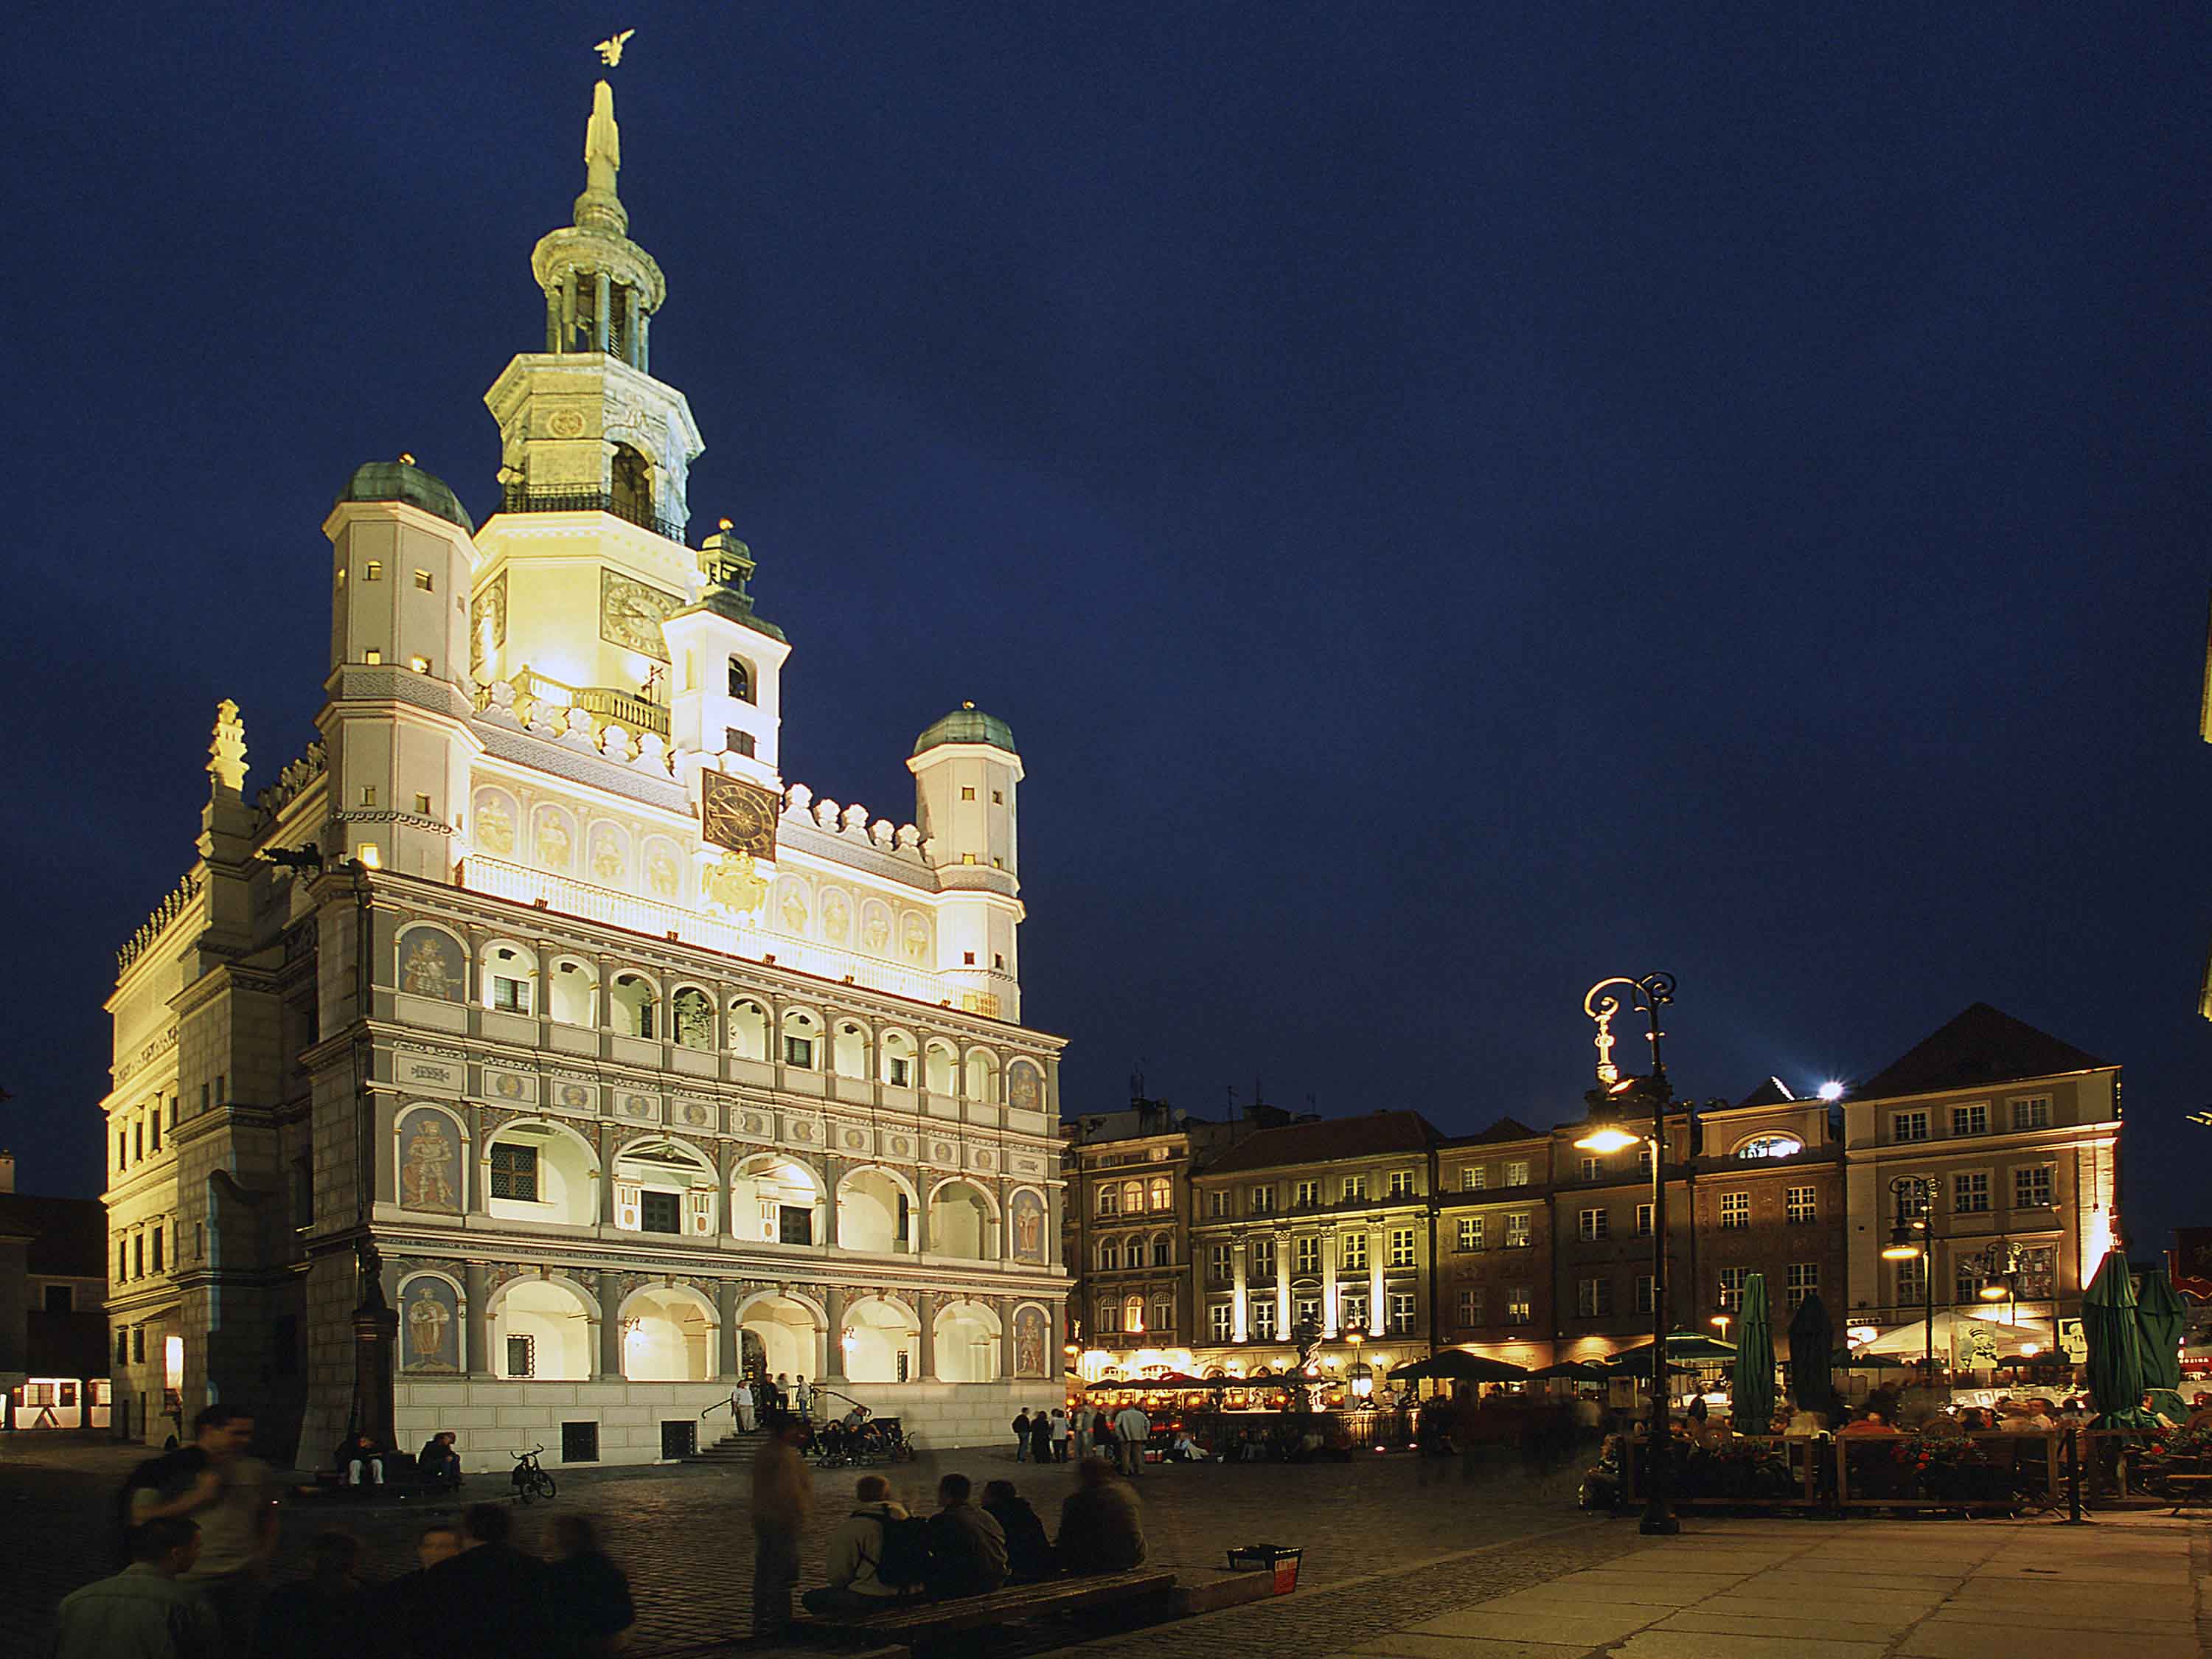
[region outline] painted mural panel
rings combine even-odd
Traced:
[[[1010,1205],[1013,1259],[1018,1262],[1040,1265],[1045,1263],[1045,1209],[1042,1199],[1034,1192],[1024,1188],[1015,1193]]]
[[[461,948],[449,935],[432,927],[413,927],[404,932],[399,939],[400,988],[410,994],[453,1002],[464,1000],[465,979]]]
[[[1046,1314],[1036,1306],[1024,1306],[1017,1311],[1014,1321],[1015,1376],[1020,1378],[1042,1378],[1048,1375],[1046,1363],[1048,1328]]]
[[[1042,1076],[1037,1067],[1027,1060],[1016,1060],[1009,1068],[1008,1097],[1010,1105],[1018,1109],[1034,1112],[1042,1109]]]
[[[412,1374],[456,1374],[464,1369],[460,1363],[461,1323],[457,1296],[452,1285],[441,1279],[423,1274],[410,1280],[401,1290],[402,1370]]]
[[[458,1133],[451,1119],[434,1109],[415,1109],[403,1115],[398,1123],[398,1194],[402,1206],[412,1210],[459,1215],[462,1206],[459,1181],[459,1148]]]

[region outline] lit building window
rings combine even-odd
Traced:
[[[1745,1190],[1722,1193],[1719,1203],[1719,1224],[1723,1230],[1739,1230],[1747,1228],[1750,1224],[1750,1195]]]

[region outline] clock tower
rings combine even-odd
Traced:
[[[542,238],[531,261],[545,303],[544,350],[514,356],[485,396],[501,432],[501,510],[483,526],[470,622],[471,669],[480,681],[528,679],[516,689],[534,702],[571,706],[667,738],[671,660],[662,623],[698,595],[702,572],[685,541],[687,472],[704,447],[684,396],[649,373],[649,327],[666,294],[659,264],[629,236],[629,216],[617,192],[621,143],[609,83],[597,82],[585,141],[586,187],[574,204],[574,222]]]

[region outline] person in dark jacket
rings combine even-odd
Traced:
[[[1010,1481],[996,1480],[986,1483],[981,1510],[997,1522],[1006,1540],[1009,1582],[1033,1582],[1050,1576],[1057,1570],[1056,1556],[1040,1519],[1028,1500],[1020,1497]]]
[[[553,1527],[556,1556],[546,1570],[551,1608],[562,1644],[556,1651],[580,1659],[605,1659],[617,1651],[621,1633],[635,1622],[635,1609],[626,1577],[600,1547],[593,1522],[587,1516],[565,1514],[556,1518]]]
[[[512,1516],[505,1506],[480,1503],[465,1511],[461,1552],[424,1569],[410,1599],[409,1627],[393,1634],[416,1659],[476,1659],[492,1653],[543,1654],[555,1649],[555,1624],[548,1607],[546,1565],[511,1543]]]
[[[964,1474],[947,1474],[939,1484],[939,1512],[929,1518],[927,1529],[930,1557],[928,1588],[932,1599],[948,1599],[987,1594],[1000,1588],[1007,1580],[1008,1559],[1006,1537],[994,1518],[969,1502],[972,1484]]]
[[[362,1546],[357,1537],[339,1529],[317,1534],[311,1542],[313,1577],[274,1589],[264,1603],[258,1622],[254,1659],[365,1659],[373,1651],[369,1586],[357,1575]]]
[[[1052,1461],[1052,1419],[1042,1409],[1030,1418],[1029,1444],[1031,1460],[1040,1465]]]
[[[425,1443],[416,1460],[418,1479],[422,1485],[432,1490],[459,1489],[462,1477],[461,1462],[454,1445],[456,1436],[453,1431],[443,1431],[434,1435]]]
[[[1027,1410],[1020,1410],[1012,1420],[1012,1427],[1017,1447],[1017,1462],[1024,1462],[1030,1442],[1031,1420]]]
[[[1055,1547],[1060,1564],[1071,1573],[1098,1573],[1125,1571],[1142,1564],[1146,1553],[1136,1494],[1104,1459],[1093,1457],[1079,1467],[1079,1488],[1063,1502]]]

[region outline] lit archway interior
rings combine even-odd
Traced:
[[[978,1190],[963,1182],[951,1182],[939,1188],[929,1202],[930,1250],[937,1255],[968,1260],[988,1260],[996,1258],[994,1229],[988,1202]]]
[[[592,1226],[598,1218],[598,1186],[591,1152],[572,1135],[542,1123],[516,1123],[501,1127],[490,1139],[481,1177],[488,1212],[493,1218]]]
[[[715,1329],[712,1315],[697,1297],[672,1288],[643,1291],[629,1301],[623,1322],[623,1374],[628,1380],[643,1382],[699,1382],[714,1376]]]
[[[491,1369],[502,1377],[579,1382],[592,1375],[594,1311],[579,1295],[560,1281],[532,1279],[514,1282],[499,1299],[491,1314]]]
[[[908,1253],[911,1249],[913,1224],[910,1199],[904,1188],[882,1170],[861,1169],[849,1174],[839,1183],[837,1243],[842,1249],[882,1253]]]
[[[999,1321],[993,1313],[981,1304],[965,1302],[951,1304],[939,1313],[934,1322],[933,1346],[937,1379],[947,1382],[988,1382],[998,1379],[1000,1337]]]
[[[757,1340],[767,1374],[819,1378],[822,1360],[823,1326],[810,1306],[791,1297],[764,1297],[750,1304],[739,1316],[740,1331]]]
[[[820,1242],[823,1235],[823,1191],[813,1173],[804,1165],[772,1153],[744,1159],[732,1173],[732,1232],[737,1237],[757,1242],[806,1244]]]
[[[914,1316],[897,1305],[877,1297],[857,1303],[846,1312],[843,1338],[846,1376],[854,1383],[888,1383],[908,1380],[915,1375],[919,1343],[919,1325]]]

